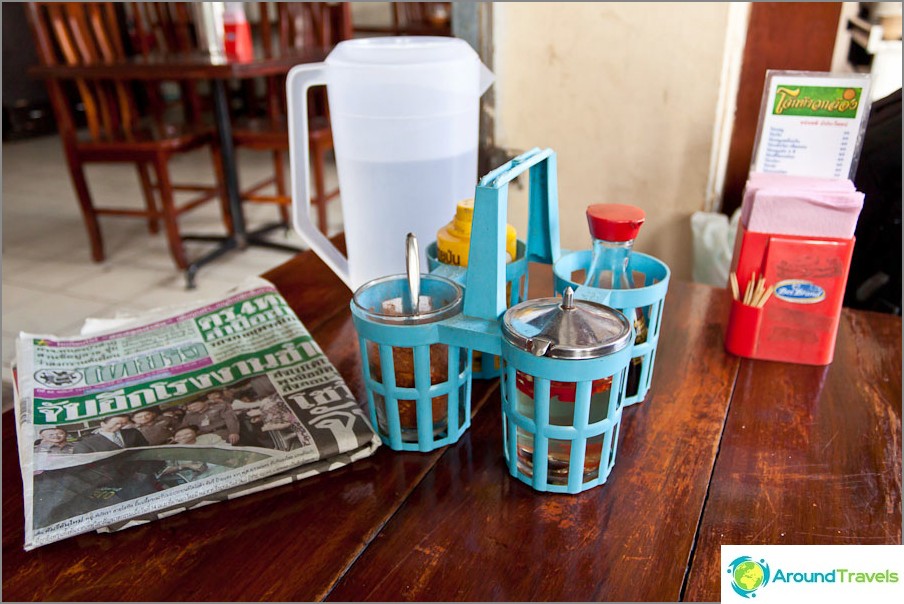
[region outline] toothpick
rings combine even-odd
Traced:
[[[760,290],[758,285],[754,290],[749,305],[750,306],[755,308],[756,307],[762,292]]]
[[[757,304],[757,308],[763,308],[766,302],[772,294],[774,290],[773,286],[769,286],[764,292],[760,298]]]
[[[749,305],[752,293],[753,287],[753,280],[751,279],[747,284],[745,288],[745,293],[743,301],[743,305]]]
[[[733,271],[730,274],[730,284],[733,297],[734,300],[739,300],[739,288],[736,275]]]
[[[764,292],[766,288],[765,283],[765,279],[761,276],[758,280],[751,302],[751,306],[756,306],[757,301],[758,301]]]
[[[749,299],[747,303],[749,305],[753,305],[754,301],[757,291],[758,286],[757,279],[757,275],[754,270],[751,274],[751,285],[752,283],[751,293]]]

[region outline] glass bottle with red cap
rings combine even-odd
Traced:
[[[630,289],[635,287],[633,275],[628,269],[630,255],[639,230],[645,219],[645,213],[640,207],[624,204],[595,204],[589,206],[586,211],[590,232],[593,239],[591,264],[586,274],[584,285],[604,289]],[[638,390],[642,359],[636,356],[629,365],[626,388],[626,396],[633,396]],[[633,320],[636,335],[634,344],[641,344],[647,340],[647,323],[643,308],[635,308]]]

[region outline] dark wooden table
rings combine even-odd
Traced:
[[[668,295],[653,387],[646,401],[625,410],[616,464],[607,485],[576,496],[540,494],[508,476],[501,450],[500,402],[495,382],[475,384],[472,427],[456,445],[428,454],[396,453],[383,446],[374,456],[328,474],[247,497],[203,508],[112,535],[89,534],[24,553],[22,495],[11,412],[3,415],[3,598],[11,600],[673,600],[718,600],[720,582],[720,544],[768,544],[901,543],[901,320],[896,317],[844,310],[834,363],[826,368],[741,360],[725,353],[721,345],[729,298],[724,290],[673,281]],[[264,276],[276,283],[352,388],[363,401],[357,343],[348,307],[350,292],[312,253],[304,253]],[[548,267],[532,267],[532,286],[549,287]]]
[[[202,52],[157,54],[130,57],[127,61],[71,66],[67,65],[45,66],[34,66],[29,69],[29,75],[43,79],[49,78],[68,79],[78,78],[93,79],[115,79],[135,81],[183,80],[188,79],[210,79],[221,80],[249,78],[285,74],[296,64],[322,61],[328,52],[324,49],[292,50],[283,51],[272,57],[255,56],[246,60],[214,57]]]
[[[200,52],[136,56],[124,61],[106,62],[75,66],[63,65],[31,67],[28,74],[35,78],[64,80],[85,79],[131,81],[192,80],[206,80],[210,82],[214,113],[214,120],[220,152],[224,182],[233,224],[233,232],[225,236],[208,236],[186,235],[182,239],[214,242],[218,244],[212,251],[193,261],[186,270],[187,288],[194,288],[196,274],[200,267],[234,249],[244,249],[249,245],[257,245],[297,252],[297,248],[269,241],[261,237],[274,228],[270,225],[251,233],[247,232],[241,202],[230,115],[225,85],[225,81],[287,74],[294,65],[323,61],[329,50],[312,48],[304,50],[284,50],[272,57],[255,56],[247,60],[215,57]]]

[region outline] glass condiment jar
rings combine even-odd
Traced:
[[[552,427],[561,426],[574,428],[574,438],[546,438],[546,482],[551,485],[567,485],[570,481],[574,441],[584,445],[583,462],[578,484],[592,482],[600,476],[601,468],[607,467],[615,444],[611,421],[606,430],[594,429],[610,419],[620,402],[626,349],[630,344],[631,325],[623,314],[616,310],[593,302],[574,300],[570,286],[562,298],[528,300],[509,309],[503,317],[502,332],[506,342],[517,350],[530,354],[526,359],[541,357],[547,359],[546,369],[556,374],[556,380],[532,374],[527,362],[512,361],[515,384],[514,395],[513,411],[520,417],[515,423],[517,470],[529,478],[534,475],[536,441]],[[620,366],[605,361],[620,351],[624,360]],[[534,433],[526,428],[522,418],[533,421]],[[541,379],[544,390],[542,394],[536,390]],[[591,387],[580,387],[581,382],[588,381]],[[579,410],[586,410],[586,417],[578,416]],[[619,392],[612,392],[614,382],[619,388]],[[589,397],[589,403],[580,397]]]
[[[645,219],[645,213],[640,207],[624,204],[595,204],[587,207],[586,214],[591,235],[593,239],[591,264],[586,274],[584,285],[604,289],[632,289],[636,287],[634,277],[628,266],[634,242]],[[647,340],[648,324],[644,309],[635,307],[632,318],[635,331],[635,344],[641,344]],[[637,393],[642,366],[642,357],[637,357],[632,359],[628,374],[627,395],[632,396]]]
[[[364,345],[365,359],[365,381],[372,398],[377,430],[384,442],[396,449],[404,443],[419,443],[422,450],[431,450],[437,441],[459,433],[466,422],[469,405],[466,399],[471,374],[463,369],[470,358],[470,350],[441,343],[430,325],[461,312],[463,292],[457,284],[440,276],[419,273],[416,240],[408,236],[408,273],[376,279],[360,287],[353,296],[353,315]],[[455,400],[450,402],[450,393],[430,395],[431,387],[448,386],[440,389],[452,392]],[[451,404],[456,406],[455,415],[457,425],[449,426]],[[399,430],[395,430],[393,418],[397,413]],[[400,329],[386,330],[379,326],[394,326]]]

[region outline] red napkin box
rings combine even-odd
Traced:
[[[752,232],[739,225],[732,264],[742,295],[753,274],[764,277],[766,284],[774,287],[774,292],[762,309],[753,309],[736,301],[732,304],[725,341],[727,350],[736,355],[758,359],[814,365],[826,365],[832,362],[843,297],[855,239],[819,238]]]

